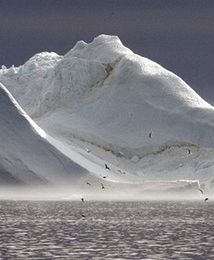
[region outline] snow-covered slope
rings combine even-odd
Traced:
[[[74,182],[82,177],[86,176],[88,172],[77,164],[73,162],[61,153],[46,140],[47,136],[45,132],[34,123],[20,107],[11,95],[1,83],[0,85],[0,143],[0,183],[3,184],[26,183],[24,184],[40,183],[40,184],[65,182],[72,179]]]
[[[187,179],[198,179],[205,183],[212,182],[214,166],[214,108],[205,101],[180,78],[156,63],[148,59],[135,54],[123,45],[117,36],[101,35],[88,44],[82,41],[78,42],[65,56],[60,56],[54,53],[42,53],[34,56],[21,67],[0,70],[0,79],[30,116],[49,134],[58,141],[62,142],[67,151],[73,151],[78,146],[77,150],[85,156],[81,147],[88,149],[101,160],[108,160],[115,173],[120,167],[132,174],[134,180],[156,179],[160,180]],[[95,160],[86,153],[88,160]]]

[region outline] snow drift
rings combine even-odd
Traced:
[[[213,179],[214,161],[214,108],[205,101],[180,78],[153,61],[135,54],[123,45],[118,37],[114,36],[101,35],[88,44],[80,40],[65,56],[45,52],[37,54],[20,67],[4,68],[0,71],[0,80],[37,124],[56,140],[56,150],[58,141],[63,144],[69,158],[69,153],[76,149],[82,155],[100,166],[108,161],[114,174],[110,179],[116,179],[116,175],[120,176],[119,181],[127,177],[120,174],[124,170],[131,175],[125,181],[165,180],[196,179],[210,185]],[[90,149],[90,155],[84,148]]]

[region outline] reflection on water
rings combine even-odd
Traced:
[[[0,258],[3,259],[51,259],[55,258],[64,259],[156,259],[214,259],[214,237],[213,233],[214,219],[214,207],[212,202],[99,202],[31,202],[0,201]],[[82,213],[87,217],[81,218]]]

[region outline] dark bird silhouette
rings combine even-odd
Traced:
[[[191,154],[191,150],[189,148],[188,150],[188,154]]]
[[[208,199],[207,196],[204,200],[205,202],[209,200]]]
[[[105,169],[110,170],[110,169],[106,163],[105,165]]]
[[[87,217],[83,214],[80,215],[84,218]]]
[[[152,132],[149,133],[149,138],[152,138]]]
[[[104,179],[108,177],[104,176],[103,176]]]
[[[84,204],[85,201],[84,198],[81,198],[81,200]]]
[[[203,194],[204,193],[202,189],[199,189],[199,191]]]
[[[85,183],[90,186],[92,185],[88,182]]]
[[[106,189],[105,188],[103,184],[102,182],[101,185],[102,189]]]

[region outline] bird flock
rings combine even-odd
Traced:
[[[210,199],[208,197],[204,196],[204,192],[200,187],[199,190],[202,195],[203,195],[205,203],[206,202]],[[104,165],[104,168],[107,170],[111,170],[110,168],[107,164],[106,162]],[[122,174],[126,174],[126,172],[121,170],[121,169],[116,170]],[[105,187],[103,183],[102,183],[100,183],[102,191],[103,189],[104,191]],[[82,218],[84,218],[87,216],[83,213],[81,213]],[[150,138],[152,138],[152,132],[150,132],[148,136]],[[191,154],[191,150],[189,149],[187,149],[187,151],[189,155]],[[85,203],[85,200],[82,196],[81,201],[83,203]],[[90,153],[91,152],[87,147],[86,149],[87,153]],[[106,179],[108,177],[105,175],[101,176],[104,178],[102,179]],[[86,182],[87,185],[90,186],[91,186],[91,183],[90,182]]]

